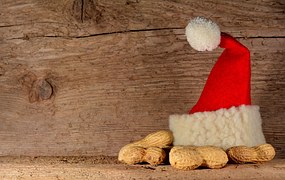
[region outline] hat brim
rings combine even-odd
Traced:
[[[232,107],[228,109],[220,109],[215,111],[207,112],[199,112],[192,114],[175,115],[171,115],[169,119],[169,129],[173,132],[174,140],[174,145],[193,145],[198,146],[211,145],[223,148],[225,150],[231,147],[241,145],[250,146],[254,146],[265,143],[265,139],[262,130],[262,121],[259,110],[259,106],[251,105],[242,105],[238,107]]]

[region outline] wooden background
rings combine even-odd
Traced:
[[[213,52],[196,52],[188,44],[184,35],[184,28],[190,19],[196,16],[204,16],[217,22],[222,30],[235,36],[251,50],[252,64],[252,102],[260,106],[263,119],[263,128],[267,141],[275,146],[280,159],[285,157],[285,7],[283,0],[250,1],[244,0],[237,1],[219,0],[198,1],[194,0],[60,0],[0,0],[0,155],[58,156],[81,155],[116,155],[121,146],[154,131],[168,128],[168,115],[175,113],[186,113],[195,103],[199,97],[210,70],[222,51],[218,49]]]

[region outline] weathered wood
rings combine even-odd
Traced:
[[[260,37],[285,36],[284,0],[253,1],[242,0],[237,2],[225,0],[213,1],[204,1],[182,0],[168,1],[158,0],[154,1],[148,0],[70,0],[1,0],[0,9],[0,39],[23,38],[27,38],[47,36],[56,36],[75,37],[122,32],[135,31],[151,29],[184,29],[190,18],[197,16],[204,16],[217,21],[224,31],[229,32],[234,36],[247,37]],[[83,1],[85,6],[81,9]]]
[[[88,6],[85,14],[73,9],[79,6],[73,1],[50,1],[20,0],[18,1],[1,1],[0,12],[0,155],[29,155],[33,156],[44,155],[115,155],[121,146],[156,130],[168,128],[168,115],[175,113],[185,113],[197,101],[211,68],[220,54],[221,49],[210,52],[199,53],[191,49],[185,38],[183,29],[189,18],[198,15],[210,16],[220,24],[222,29],[234,35],[252,51],[252,91],[253,103],[261,106],[261,111],[264,122],[264,132],[268,141],[276,147],[279,157],[285,157],[285,123],[283,119],[285,115],[285,73],[284,64],[285,43],[284,2],[264,2],[235,2],[221,1],[217,2],[175,1],[97,1]],[[97,6],[96,11],[89,12],[92,6]],[[61,7],[67,7],[64,11]],[[78,12],[75,16],[73,11]]]
[[[87,179],[105,180],[122,179],[122,180],[129,179],[143,180],[148,179],[164,180],[165,179],[209,179],[213,180],[226,179],[245,179],[254,180],[258,179],[269,180],[267,179],[281,180],[285,178],[285,160],[283,159],[275,160],[261,164],[245,164],[239,165],[233,164],[229,164],[224,168],[218,170],[208,169],[200,169],[192,171],[183,171],[175,169],[169,165],[158,166],[142,165],[136,165],[132,166],[114,163],[114,161],[110,158],[105,158],[99,159],[95,157],[38,157],[34,158],[20,157],[0,157],[0,178],[4,179],[43,180],[51,180],[66,179],[70,180]]]

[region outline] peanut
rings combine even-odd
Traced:
[[[145,148],[137,146],[133,146],[127,145],[121,149],[119,153],[118,160],[127,164],[135,164],[139,163],[146,162],[152,165],[157,165],[163,163],[166,157],[166,154],[164,150],[160,148],[156,147],[153,147]]]
[[[173,136],[171,132],[169,131],[162,130],[154,133],[151,133],[141,140],[127,145],[122,148],[119,153],[118,160],[122,162],[124,162],[128,164],[135,164],[139,163],[146,162],[153,165],[157,165],[162,163],[166,159],[166,155],[165,150],[161,149],[167,147],[172,144],[173,140]]]
[[[145,149],[141,147],[137,146],[132,146],[126,145],[128,146],[125,146],[120,150],[118,158],[119,161],[124,162],[128,164],[136,164],[142,162],[144,158],[145,154]]]
[[[148,163],[152,165],[157,165],[163,163],[166,157],[166,153],[165,152],[162,148],[154,147],[151,147],[147,148],[145,152],[146,152],[145,157],[144,155],[143,161]]]
[[[206,167],[213,169],[218,169],[223,167],[227,164],[228,160],[228,158],[226,152],[222,149],[217,147],[211,146],[205,146],[201,147],[197,147],[196,149],[202,157],[203,158],[203,162],[201,166]]]
[[[174,167],[178,169],[186,170],[190,170],[198,168],[200,166],[202,166],[210,168],[221,168],[225,166],[228,161],[227,155],[221,148],[210,146],[197,147],[193,146],[176,146],[171,149],[169,156],[170,164]]]
[[[237,163],[255,163],[264,162],[272,160],[275,156],[275,150],[273,146],[269,144],[263,144],[258,146],[252,147],[240,146],[232,147],[227,150],[228,157],[233,161]]]
[[[152,133],[148,135],[143,139],[139,141],[132,143],[132,145],[139,146],[146,148],[151,147],[158,147],[163,148],[168,146],[172,144],[173,140],[173,137],[172,132],[164,130],[160,130],[162,131],[159,131]]]
[[[201,157],[197,151],[195,151],[195,148],[191,147],[182,147],[178,146],[172,148],[169,154],[169,158],[170,164],[174,167],[178,169],[186,170],[190,170],[195,169],[202,165],[203,161],[202,157]]]

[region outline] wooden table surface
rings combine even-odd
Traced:
[[[262,179],[267,180],[281,180],[285,179],[285,159],[275,159],[272,161],[261,164],[245,164],[241,165],[233,164],[228,164],[225,168],[219,169],[200,169],[185,171],[175,169],[169,165],[149,166],[151,165],[128,165],[120,164],[113,158],[100,156],[102,157],[40,157],[36,158],[20,157],[0,157],[0,179],[26,179],[30,180],[34,179],[49,180],[67,179],[65,180],[80,179],[118,179],[122,180],[129,179],[135,180],[140,179],[149,180],[160,179],[164,180],[167,179],[171,180],[182,179],[197,179],[238,179],[242,180],[247,179],[253,180],[254,179],[258,180]]]

